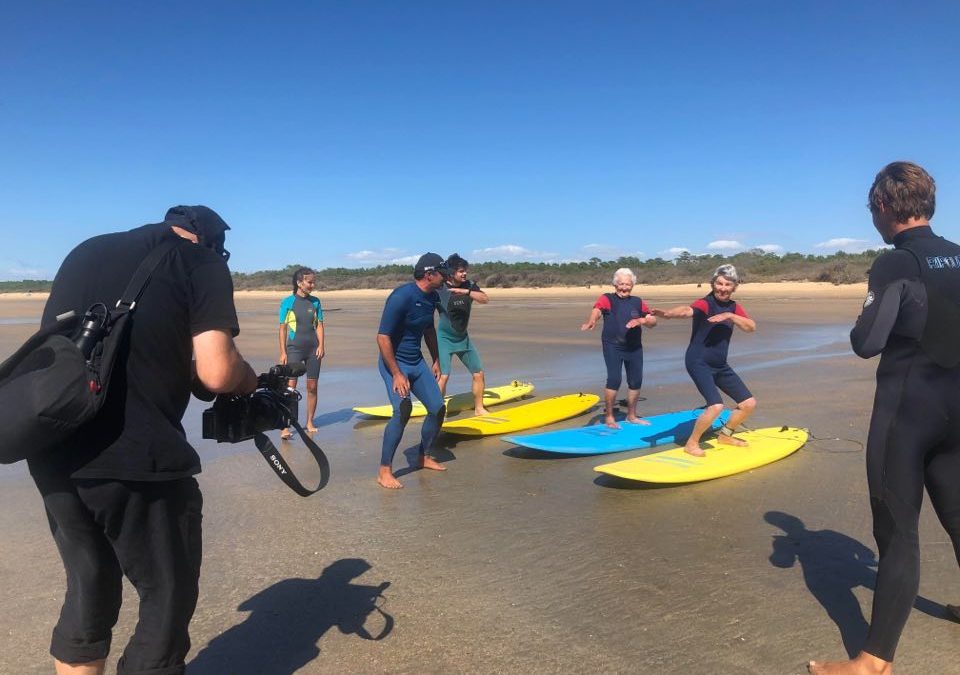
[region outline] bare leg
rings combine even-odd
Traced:
[[[485,379],[483,371],[472,374],[472,391],[475,403],[475,415],[485,415],[489,414],[485,407],[483,405],[483,396],[485,388]]]
[[[808,672],[818,675],[890,675],[892,671],[892,662],[885,661],[865,652],[861,652],[854,660],[838,662],[823,662],[809,661],[808,666]]]
[[[288,440],[293,437],[289,427],[282,430],[280,436],[282,440]],[[288,380],[287,384],[290,389],[297,389],[297,378],[292,378]]]
[[[612,389],[604,389],[605,411],[605,425],[610,428],[615,429],[619,429],[620,427],[616,421],[613,413],[617,391]]]
[[[392,472],[392,467],[381,465],[379,468],[377,482],[382,487],[390,489],[399,489],[403,487],[401,483],[396,479]]]
[[[684,448],[684,451],[694,456],[705,456],[706,453],[700,448],[700,440],[702,436],[712,425],[725,407],[721,404],[716,404],[706,407],[701,415],[697,418],[690,436],[687,441]]]
[[[446,386],[449,378],[449,374],[441,374],[438,380],[438,385],[440,390],[441,396],[445,396]]]
[[[105,668],[105,659],[79,664],[68,664],[56,659],[54,659],[56,675],[102,675]]]
[[[734,430],[748,418],[754,411],[757,403],[755,398],[752,397],[739,403],[737,407],[731,414],[726,425],[729,429]],[[721,443],[741,447],[745,447],[749,444],[740,439],[722,434],[719,434],[717,440]]]
[[[307,409],[306,430],[312,434],[318,430],[314,424],[314,420],[318,398],[318,381],[313,379],[307,379]]]
[[[640,390],[638,389],[628,389],[627,399],[628,405],[628,410],[626,418],[626,421],[633,424],[648,425],[651,423],[650,422],[641,418],[637,414],[637,406]]]

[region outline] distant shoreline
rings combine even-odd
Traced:
[[[753,297],[766,298],[808,296],[842,298],[856,298],[865,296],[867,283],[844,284],[838,285],[827,282],[758,282],[741,284],[736,296],[746,298]],[[518,287],[506,288],[493,287],[485,289],[488,293],[497,297],[514,298],[542,296],[563,297],[588,297],[611,291],[611,285],[596,284],[589,286]],[[633,294],[643,297],[699,297],[709,292],[708,284],[687,283],[668,285],[637,285]],[[327,291],[318,290],[315,294],[321,298],[342,299],[357,298],[368,299],[385,298],[393,289],[352,289]],[[286,290],[239,290],[235,292],[235,298],[283,298],[291,293]],[[48,292],[0,292],[0,301],[46,300]]]

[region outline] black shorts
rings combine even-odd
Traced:
[[[287,364],[302,363],[306,366],[305,375],[307,379],[318,380],[320,368],[320,361],[317,357],[316,352],[316,347],[310,348],[303,348],[292,345],[286,346]]]
[[[102,480],[77,480],[36,476],[52,532],[66,570],[67,590],[60,617],[54,629],[50,651],[55,658],[66,663],[85,663],[108,657],[113,631],[121,604],[122,578],[125,574],[140,595],[139,623],[118,664],[117,674],[142,673],[169,675],[184,673],[184,659],[190,648],[188,626],[196,605],[202,549],[201,540],[202,497],[195,478],[153,482]]]
[[[725,393],[738,404],[752,397],[751,392],[729,365],[718,367],[710,366],[700,361],[687,361],[686,366],[688,373],[707,404],[712,405],[722,404],[721,391]]]

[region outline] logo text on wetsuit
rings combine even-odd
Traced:
[[[926,257],[927,266],[931,269],[960,269],[960,256],[934,256],[930,257]]]

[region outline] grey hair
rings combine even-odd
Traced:
[[[613,284],[616,285],[618,277],[630,277],[634,285],[636,285],[636,276],[633,271],[629,268],[620,268],[613,274]]]
[[[734,265],[730,264],[724,264],[717,267],[713,274],[711,281],[711,285],[713,285],[717,279],[722,276],[736,285],[739,285],[740,279],[737,271]]]

